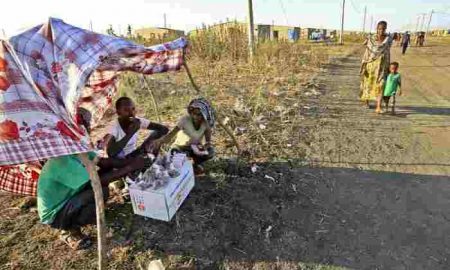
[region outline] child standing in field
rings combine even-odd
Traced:
[[[387,77],[383,93],[383,98],[385,105],[385,112],[387,112],[389,105],[390,98],[393,97],[392,110],[392,114],[395,114],[395,104],[396,100],[395,99],[397,91],[397,89],[400,96],[401,94],[401,76],[399,72],[398,74],[399,63],[395,62],[392,62],[389,67],[389,74]]]

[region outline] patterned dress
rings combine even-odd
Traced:
[[[390,36],[386,36],[385,40],[380,44],[376,41],[376,36],[369,36],[366,43],[366,49],[362,61],[360,73],[361,74],[360,97],[362,101],[374,100],[381,95],[386,78],[389,73],[390,55],[390,48],[392,43],[392,39]]]

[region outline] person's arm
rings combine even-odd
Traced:
[[[369,40],[368,36],[363,43],[363,46],[366,46],[368,43],[368,38]]]
[[[166,144],[170,143],[181,129],[177,126],[176,126],[167,134],[161,138],[154,141],[154,144],[155,148],[158,148],[163,145]]]
[[[152,134],[148,137],[152,140],[158,139],[163,137],[164,135],[168,134],[169,130],[166,126],[163,125],[158,123],[150,122],[147,127],[147,129],[152,131]]]
[[[124,161],[124,163],[128,163],[127,165],[116,170],[111,170],[107,172],[100,175],[100,181],[101,179],[102,186],[107,186],[110,182],[123,177],[137,170],[143,169],[144,167],[149,165],[147,160],[142,157],[132,158],[132,162],[128,161]]]
[[[129,141],[139,129],[140,127],[140,123],[139,119],[134,119],[133,123],[131,123],[127,131],[126,130],[126,134],[121,140],[117,141],[115,137],[111,136],[108,141],[107,148],[107,153],[109,157],[115,157],[122,151]]]
[[[212,146],[212,129],[209,128],[205,130],[205,145],[207,148]]]

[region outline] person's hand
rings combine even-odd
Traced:
[[[154,149],[160,149],[163,144],[164,143],[162,139],[156,139],[158,140],[154,140],[152,144]]]
[[[163,143],[162,139],[156,139],[158,140],[149,141],[145,146],[145,150],[147,153],[151,153],[155,155],[158,153]]]
[[[134,161],[127,166],[131,171],[134,171],[142,169],[146,166],[148,165],[148,160],[143,157],[137,157],[133,160]]]
[[[133,120],[132,118],[130,125],[129,125],[127,130],[126,133],[128,135],[136,133],[140,128],[140,120],[138,118],[134,118]]]

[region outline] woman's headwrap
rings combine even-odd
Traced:
[[[188,110],[192,108],[196,108],[200,110],[202,114],[203,117],[208,124],[210,128],[214,128],[215,124],[215,119],[214,110],[211,105],[206,99],[201,97],[202,98],[198,98],[194,99],[189,103]]]

